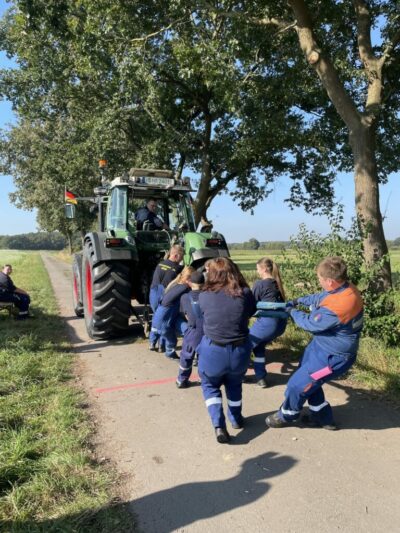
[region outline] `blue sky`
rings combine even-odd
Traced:
[[[241,242],[253,237],[261,241],[282,240],[288,240],[290,236],[296,234],[300,223],[305,223],[308,228],[325,234],[329,229],[326,217],[307,215],[301,207],[291,211],[283,201],[289,196],[289,179],[281,179],[276,184],[274,190],[266,200],[258,204],[254,211],[254,215],[242,212],[238,206],[226,195],[216,198],[208,212],[209,218],[213,221],[215,229],[223,233],[229,242]],[[12,177],[0,175],[0,234],[14,234],[37,231],[35,212],[29,212],[18,209],[9,201],[9,193],[15,190]],[[394,239],[400,236],[400,200],[399,173],[389,177],[388,183],[380,188],[381,206],[382,212],[385,217],[384,226],[386,239]],[[338,174],[336,188],[336,196],[337,202],[343,204],[345,212],[345,219],[348,224],[355,213],[354,204],[354,182],[351,174]],[[10,103],[6,101],[0,101],[0,129],[15,120]],[[4,54],[0,53],[0,68],[10,65]],[[0,17],[7,6],[4,0],[0,0]]]

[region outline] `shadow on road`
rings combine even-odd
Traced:
[[[198,521],[213,517],[250,504],[267,494],[271,487],[269,479],[283,474],[293,467],[297,461],[293,457],[280,454],[272,451],[244,461],[238,474],[231,478],[215,481],[208,481],[183,484],[139,498],[131,503],[132,510],[140,516],[154,516],[151,524],[143,524],[144,531],[156,531],[160,533],[166,533],[177,531]],[[235,530],[235,524],[227,521],[227,526]]]
[[[146,532],[169,533],[176,531],[202,520],[214,517],[251,504],[268,493],[271,489],[271,484],[267,481],[272,478],[283,474],[296,465],[297,460],[290,456],[271,451],[244,461],[238,474],[230,478],[221,480],[187,483],[171,487],[142,497],[132,501],[128,504],[131,511],[139,516],[147,516],[152,517],[151,523],[139,524],[139,529]],[[57,531],[85,531],[85,524],[91,518],[86,510],[82,515],[72,515],[42,522],[24,521],[17,524],[6,523],[2,524],[7,527],[13,526],[13,531],[44,531],[48,532]],[[234,531],[236,526],[227,513],[227,525]],[[124,531],[139,531],[132,526],[132,530],[124,528]],[[96,513],[105,512],[101,510]]]
[[[73,347],[73,351],[81,353],[85,352],[97,352],[105,347],[112,346],[123,346],[144,341],[143,327],[138,323],[131,324],[123,336],[114,338],[107,340],[90,340],[85,330],[84,338],[77,333],[75,322],[80,321],[83,323],[83,318],[75,316],[68,316],[64,318],[66,329],[66,333]]]

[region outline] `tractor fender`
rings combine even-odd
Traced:
[[[84,239],[84,243],[90,242],[92,244],[93,258],[93,265],[101,261],[126,261],[137,260],[138,258],[136,249],[130,248],[127,242],[126,249],[122,248],[106,248],[105,244],[106,240],[110,236],[103,232],[93,232],[87,234]]]

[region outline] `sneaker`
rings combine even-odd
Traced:
[[[235,422],[231,422],[232,428],[235,429],[242,429],[244,426],[244,422],[245,420],[243,416],[241,415],[239,416]]]
[[[278,412],[277,412],[265,418],[266,425],[271,428],[279,428],[288,427],[292,425],[293,424],[282,419],[281,419]]]
[[[155,343],[150,343],[149,348],[150,351],[157,351],[157,348]]]
[[[257,381],[257,385],[261,388],[267,388],[268,385],[265,377]]]
[[[256,383],[257,381],[255,375],[253,374],[248,375],[246,374],[243,378],[243,383],[252,384]]]
[[[166,349],[164,345],[160,345],[158,348],[158,352],[161,353],[165,353],[166,351]]]
[[[311,417],[308,415],[304,415],[301,419],[301,423],[310,428],[321,428],[330,431],[336,431],[339,429],[337,425],[334,422],[330,424],[322,424],[315,419]]]
[[[179,360],[179,357],[175,351],[170,354],[165,353],[165,356],[169,359],[175,360]]]
[[[216,427],[215,429],[215,433],[216,437],[218,443],[228,443],[230,439],[230,436],[225,428]]]
[[[178,389],[184,389],[189,387],[189,381],[187,380],[185,380],[181,382],[178,380],[176,380],[176,385]]]

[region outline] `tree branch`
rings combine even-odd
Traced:
[[[206,208],[208,208],[213,200],[218,194],[220,192],[227,186],[229,182],[235,178],[237,174],[235,173],[230,173],[224,178],[220,178],[218,179],[216,184],[209,189],[209,191],[206,202]]]
[[[376,58],[373,52],[371,40],[371,16],[367,5],[364,0],[353,0],[354,9],[355,9],[358,33],[357,39],[360,57],[366,69],[369,70],[369,66],[370,62],[376,59]]]
[[[210,11],[220,16],[233,19],[243,19],[247,21],[251,22],[256,25],[269,26],[273,26],[278,27],[280,31],[284,31],[288,28],[293,27],[293,23],[282,19],[278,19],[274,17],[268,17],[268,16],[260,18],[252,16],[245,12],[233,11],[221,11],[217,9],[206,1],[201,2],[201,4]]]
[[[380,59],[380,63],[382,67],[385,63],[392,53],[394,49],[400,41],[400,28],[398,28],[392,39],[388,42]]]
[[[143,37],[131,39],[131,43],[139,42],[145,42],[151,38],[161,34],[169,30],[176,25],[183,21],[186,17],[182,17],[170,23],[170,24],[158,30]]]
[[[309,63],[315,70],[330,99],[344,122],[351,132],[355,130],[361,125],[361,117],[355,104],[346,90],[338,75],[337,71],[328,57],[324,56],[314,37],[312,19],[304,0],[287,0],[293,11],[294,16],[297,21],[296,29],[298,36],[300,46],[306,57]]]
[[[254,64],[249,70],[240,83],[245,84],[248,80],[249,78],[253,76],[253,75],[259,67],[263,62],[263,60],[259,58],[260,48],[258,48],[255,55]]]

